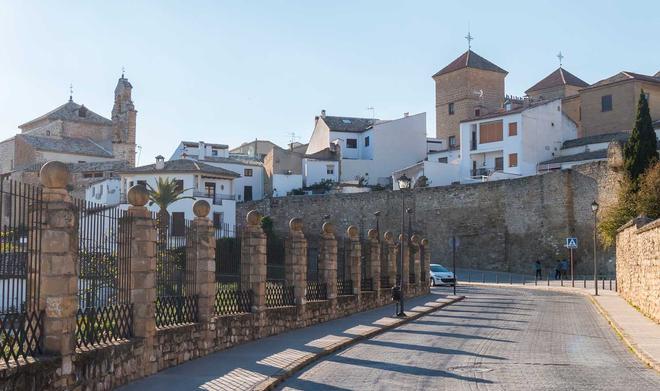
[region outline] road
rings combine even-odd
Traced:
[[[424,390],[660,390],[660,374],[644,366],[622,343],[587,298],[564,293],[510,288],[459,287],[457,294],[467,295],[466,300],[332,355],[312,365],[286,381],[279,389],[289,390],[369,390],[373,389]]]

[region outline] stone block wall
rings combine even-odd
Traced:
[[[660,219],[653,221],[643,218],[639,218],[632,221],[620,229],[617,235],[616,253],[617,281],[617,288],[620,295],[644,314],[660,324]]]

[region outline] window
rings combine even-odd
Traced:
[[[449,141],[449,145],[450,149],[456,147],[456,136],[450,136],[448,140]]]
[[[185,216],[183,212],[172,212],[171,217],[172,222],[171,231],[172,236],[185,236]]]
[[[352,149],[356,149],[357,147],[357,139],[347,139],[346,142],[346,147]]]
[[[479,126],[479,140],[480,144],[501,141],[503,140],[503,124],[502,120],[497,120],[499,121],[494,121],[482,123]]]
[[[508,136],[516,136],[517,134],[517,122],[512,122],[508,124]]]
[[[326,166],[326,169],[327,175],[334,175],[334,165],[330,164]]]
[[[243,199],[245,201],[252,201],[253,197],[253,195],[252,186],[244,186]]]
[[[248,168],[244,169],[244,176],[247,177],[252,177],[253,175],[253,169],[246,169]]]
[[[216,229],[217,229],[221,228],[223,220],[223,213],[219,212],[214,212],[213,215],[213,224]]]
[[[138,180],[137,183],[139,185],[145,186],[146,188],[147,182],[146,180]]]
[[[368,135],[366,138],[365,136],[364,143],[365,147],[368,147],[370,144],[370,139]]]
[[[601,111],[604,112],[611,111],[613,106],[612,105],[612,95],[606,95],[601,97]]]
[[[205,191],[208,197],[215,197],[216,188],[216,184],[213,182],[205,182]]]
[[[218,156],[218,151],[216,150],[212,150],[212,156]]]
[[[503,157],[496,157],[494,160],[495,167],[495,171],[503,171]]]
[[[184,188],[184,181],[182,180],[175,180],[176,185],[175,186],[175,190],[181,192],[183,192]]]
[[[509,167],[517,167],[518,164],[517,153],[512,153],[514,154],[509,154]]]
[[[454,115],[455,113],[454,107],[454,103],[449,103],[448,106],[448,114],[450,115]]]
[[[475,117],[481,116],[480,115],[480,109],[478,108],[474,110],[474,113]]]
[[[438,162],[443,163],[448,163],[448,157],[440,157],[442,158],[438,158]]]

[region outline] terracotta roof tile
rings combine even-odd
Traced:
[[[524,93],[527,93],[550,88],[560,86],[568,85],[580,87],[586,87],[590,85],[564,69],[560,67],[530,88]]]
[[[508,74],[508,72],[470,50],[468,50],[448,65],[433,75],[433,77],[452,72],[467,67]]]

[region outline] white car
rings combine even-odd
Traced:
[[[439,264],[430,264],[430,282],[431,286],[453,286],[456,284],[456,280],[454,274],[443,266]]]

